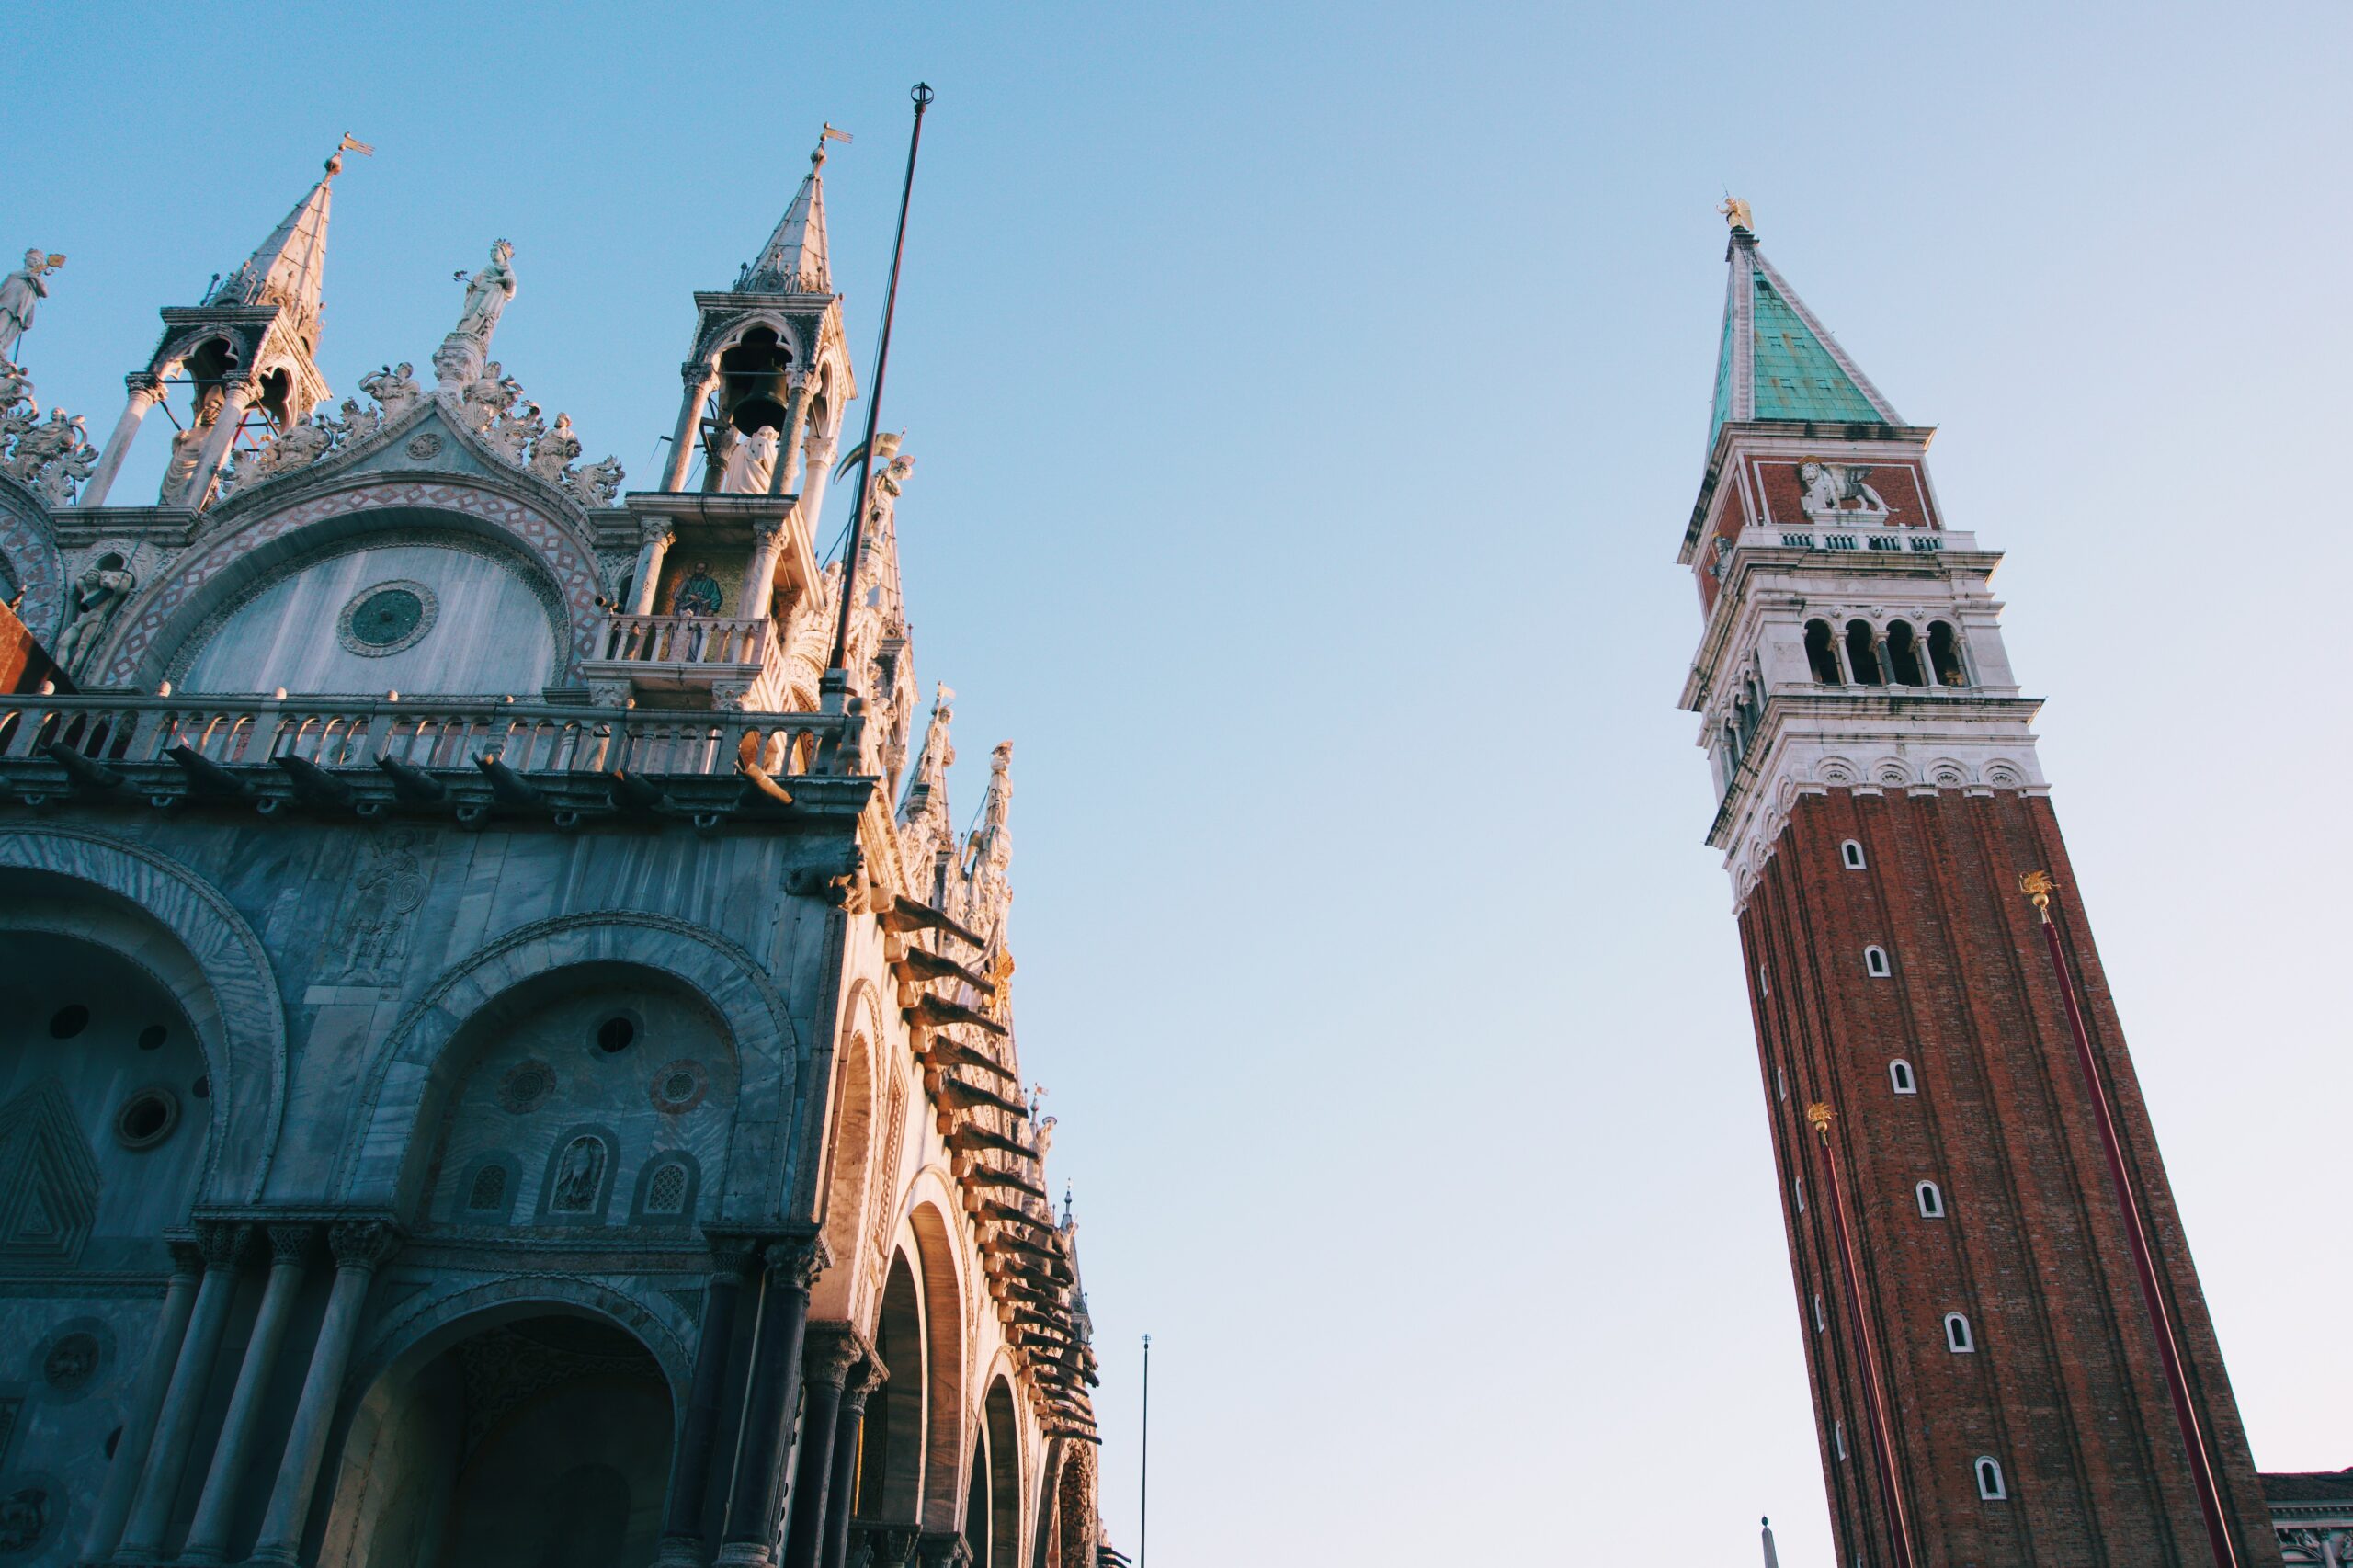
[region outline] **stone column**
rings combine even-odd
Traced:
[[[909,1527],[867,1527],[863,1543],[870,1554],[870,1568],[904,1568],[913,1560],[920,1533]]]
[[[835,1470],[834,1456],[845,1382],[866,1353],[858,1335],[847,1323],[826,1323],[810,1329],[804,1358],[804,1395],[797,1468],[790,1503],[790,1517],[784,1568],[818,1568],[827,1533],[827,1501]]]
[[[641,525],[641,545],[629,613],[642,615],[653,613],[661,569],[668,549],[675,540],[675,528],[667,519],[655,518],[643,520]]]
[[[718,384],[719,373],[715,361],[706,364],[688,361],[680,367],[685,391],[663,486],[664,491],[674,493],[683,490],[687,472],[693,457],[702,404]]]
[[[124,410],[103,449],[97,468],[84,488],[79,504],[84,508],[102,506],[148,412],[165,397],[158,378],[149,372],[139,372],[126,378],[129,394]]]
[[[195,472],[192,477],[186,505],[199,511],[206,504],[256,387],[253,381],[242,379],[223,383],[224,403],[199,453]]]
[[[121,1562],[151,1562],[157,1559],[176,1496],[236,1284],[237,1265],[253,1235],[248,1225],[208,1222],[199,1228],[205,1267],[189,1322],[160,1414],[151,1449],[115,1558]]]
[[[767,616],[773,597],[775,572],[784,541],[785,520],[782,517],[753,522],[754,548],[746,571],[741,612],[746,615]]]
[[[203,1252],[192,1243],[174,1243],[171,1249],[174,1266],[145,1368],[123,1419],[122,1433],[97,1499],[80,1556],[85,1562],[108,1559],[118,1544],[146,1460],[198,1294],[198,1279],[203,1266]]]
[[[267,1227],[273,1264],[196,1513],[179,1560],[196,1563],[218,1563],[223,1560],[247,1460],[277,1357],[313,1243],[313,1227],[306,1223]]]
[[[853,1508],[855,1505],[863,1420],[870,1397],[883,1384],[888,1373],[869,1347],[858,1369],[847,1379],[841,1394],[835,1428],[832,1471],[827,1491],[826,1518],[820,1568],[845,1568]]]
[[[665,1498],[660,1565],[698,1568],[706,1561],[703,1513],[720,1415],[731,1392],[741,1398],[741,1370],[732,1364],[733,1329],[745,1281],[756,1258],[751,1247],[732,1240],[713,1243],[713,1270],[707,1283],[690,1392]]]
[[[821,1236],[772,1241],[766,1251],[767,1281],[749,1396],[737,1451],[733,1491],[728,1506],[718,1562],[732,1568],[760,1568],[771,1562],[782,1449],[793,1391],[799,1382],[810,1287],[830,1260]]]
[[[328,1433],[374,1271],[397,1243],[397,1231],[381,1220],[336,1221],[329,1230],[329,1243],[336,1266],[335,1276],[251,1562],[290,1566],[297,1562]]]
[[[771,479],[770,494],[779,496],[796,494],[795,482],[801,472],[803,460],[802,446],[806,434],[806,418],[811,389],[806,379],[801,377],[790,385],[786,425]]]
[[[801,484],[801,506],[800,509],[809,529],[813,548],[817,545],[817,531],[837,445],[838,429],[822,430],[812,428],[805,443],[807,468]],[[840,411],[829,411],[837,421]]]

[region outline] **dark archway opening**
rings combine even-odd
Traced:
[[[1872,628],[1867,620],[1856,619],[1848,623],[1846,641],[1848,664],[1857,684],[1874,687],[1884,685]]]

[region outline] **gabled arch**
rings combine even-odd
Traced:
[[[556,506],[531,504],[477,476],[449,473],[398,478],[366,473],[351,475],[349,483],[226,529],[179,558],[118,614],[102,665],[104,684],[147,688],[161,679],[173,653],[206,619],[255,588],[277,570],[349,537],[427,521],[494,539],[517,551],[549,577],[564,615],[558,645],[572,663],[594,655],[598,619],[596,600],[602,587],[596,553],[588,541]]]
[[[781,994],[750,953],[730,939],[686,921],[629,911],[576,914],[527,925],[493,940],[447,971],[395,1023],[366,1074],[333,1187],[349,1202],[407,1212],[418,1196],[431,1139],[426,1133],[448,1089],[444,1055],[469,1020],[518,987],[554,973],[592,965],[609,971],[647,971],[693,990],[723,1025],[738,1055],[740,1088],[727,1167],[722,1176],[721,1217],[739,1221],[772,1220],[787,1199],[784,1177],[808,1093],[807,1060]]]
[[[139,845],[76,826],[10,826],[0,830],[0,928],[53,930],[110,946],[150,970],[183,1006],[198,1036],[211,1082],[212,1127],[200,1190],[210,1202],[256,1203],[263,1196],[282,1124],[288,1072],[287,1024],[274,969],[258,937],[225,896],[179,865]],[[97,889],[128,909],[121,919],[78,920],[53,894],[60,881]],[[143,944],[129,934],[142,926],[160,927],[166,940]]]

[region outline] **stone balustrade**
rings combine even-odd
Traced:
[[[774,623],[768,617],[728,618],[700,616],[612,613],[608,619],[602,660],[620,663],[763,667],[767,661],[774,636]]]

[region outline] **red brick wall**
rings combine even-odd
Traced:
[[[2015,794],[1907,796],[1900,788],[1881,796],[1842,790],[1802,800],[1740,921],[1825,1472],[1842,1562],[1890,1561],[1821,1155],[1802,1114],[1809,1100],[1828,1101],[1848,1206],[1916,1562],[1944,1566],[2207,1564],[2211,1553],[2049,961],[2017,877],[2037,868],[2053,874],[2088,1028],[2112,1096],[2245,1564],[2279,1564],[2245,1433],[2050,803]],[[1981,1502],[1971,1465],[1981,1453],[2001,1461],[2010,1499]],[[1946,1348],[1942,1318],[1954,1310],[1968,1315],[1978,1347],[1963,1356]],[[1947,1218],[1922,1219],[1914,1188],[1924,1178],[1943,1189]],[[1876,943],[1891,956],[1891,977],[1868,978],[1864,949]],[[1909,1061],[1919,1092],[1896,1095],[1888,1063]],[[1839,847],[1849,837],[1864,846],[1866,869],[1846,869]],[[1832,1422],[1844,1421],[1848,1459],[1832,1453]],[[1819,1290],[1829,1327],[1817,1333],[1812,1298]],[[1802,1173],[1806,1211],[1791,1197]]]

